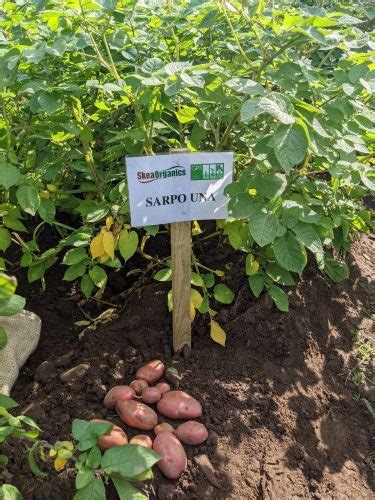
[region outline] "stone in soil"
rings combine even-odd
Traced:
[[[54,378],[56,374],[54,364],[48,361],[43,361],[37,368],[34,377],[35,381],[39,382],[42,384],[46,384]]]
[[[61,374],[60,373],[60,378],[63,382],[68,383],[72,383],[77,381],[83,378],[86,374],[90,368],[90,364],[87,363],[83,363],[76,366],[65,371]]]

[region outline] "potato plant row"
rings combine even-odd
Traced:
[[[124,165],[125,156],[167,153],[172,148],[185,148],[191,151],[235,151],[234,183],[226,188],[230,218],[219,222],[212,234],[195,221],[192,232],[198,248],[202,249],[207,239],[216,235],[218,244],[229,243],[240,255],[252,295],[269,294],[278,309],[289,311],[288,291],[303,274],[309,258],[314,260],[320,271],[337,282],[349,276],[343,254],[350,251],[351,239],[372,229],[371,213],[362,200],[374,191],[374,114],[373,13],[366,2],[326,2],[318,7],[299,0],[240,2],[236,0],[146,0],[46,1],[34,2],[22,1],[2,3],[0,19],[0,269],[24,268],[29,283],[38,282],[44,287],[46,273],[59,262],[65,267],[65,281],[78,283],[84,298],[102,298],[113,269],[133,273],[133,255],[143,256],[160,281],[171,281],[171,264],[149,254],[149,240],[165,227],[131,228],[129,213],[129,195]],[[203,251],[192,260],[191,317],[198,311],[211,321],[211,337],[224,346],[225,334],[209,313],[220,303],[229,305],[235,297],[228,284],[228,267],[208,268]],[[22,299],[13,299],[7,312],[22,309]],[[46,230],[53,233],[55,244],[46,244]]]

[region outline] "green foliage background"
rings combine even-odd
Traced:
[[[310,251],[321,269],[337,282],[348,275],[347,266],[336,257],[350,248],[350,235],[369,230],[370,213],[362,204],[363,197],[375,190],[373,161],[374,119],[372,96],[375,87],[372,31],[375,9],[367,3],[349,2],[245,1],[87,0],[32,1],[20,0],[0,4],[0,185],[2,201],[0,208],[0,251],[4,252],[12,244],[22,246],[21,266],[27,269],[29,282],[43,280],[45,272],[61,258],[67,266],[66,280],[82,279],[82,291],[87,297],[106,286],[106,267],[119,267],[136,252],[138,237],[124,238],[115,258],[100,262],[90,259],[89,244],[110,215],[114,219],[113,234],[130,229],[126,182],[124,178],[124,156],[164,152],[176,146],[197,150],[235,150],[235,181],[228,189],[230,218],[218,225],[233,247],[247,253],[246,268],[251,289],[256,296],[266,289],[281,310],[288,310],[288,297],[280,285],[294,285],[295,274],[302,274]],[[41,253],[37,237],[43,224],[51,224],[60,235],[60,244]],[[211,275],[200,285],[204,298],[202,313],[208,310]],[[145,228],[153,235],[159,228]],[[72,222],[65,226],[66,213]]]

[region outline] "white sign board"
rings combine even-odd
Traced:
[[[232,182],[233,152],[213,152],[211,153],[176,153],[152,156],[130,157],[126,159],[131,219],[131,225],[134,227],[195,220],[214,219],[225,219],[228,214],[227,207],[228,199],[224,194],[224,188]]]

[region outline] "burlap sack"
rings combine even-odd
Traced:
[[[7,335],[7,345],[2,349],[0,349],[0,393],[8,396],[18,376],[20,369],[37,346],[39,340],[41,328],[41,320],[36,314],[24,310],[16,315],[8,317],[0,316],[0,326],[4,327]]]

